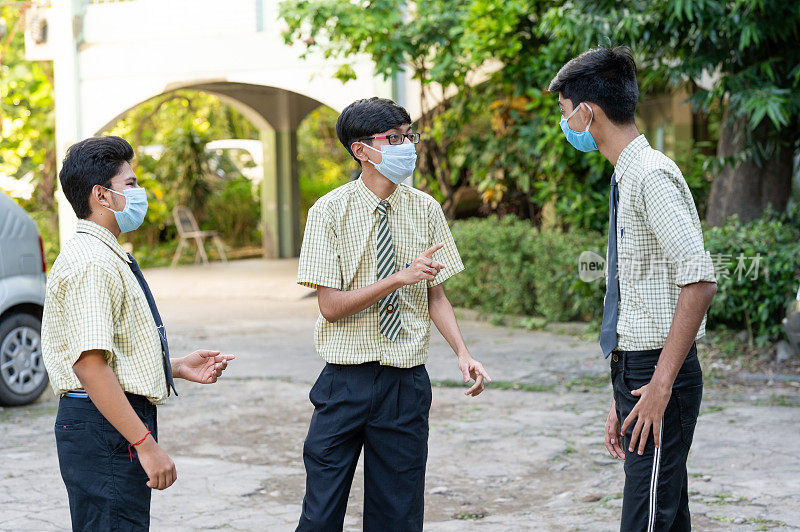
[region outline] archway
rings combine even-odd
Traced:
[[[261,207],[260,228],[262,236],[262,252],[265,257],[291,257],[299,254],[302,235],[300,229],[300,194],[298,180],[297,151],[297,126],[312,111],[323,104],[306,96],[279,88],[245,83],[216,81],[210,82],[174,84],[164,91],[143,100],[108,119],[94,134],[105,133],[132,110],[144,103],[180,90],[194,90],[213,95],[245,116],[258,131],[263,151],[263,178],[261,182]],[[62,204],[60,216],[64,228],[64,219],[71,214],[64,209]]]

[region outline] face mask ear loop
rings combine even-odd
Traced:
[[[588,132],[590,127],[593,120],[593,111],[591,107],[591,106],[582,102],[580,105],[586,105],[586,106],[590,111],[591,114],[589,122],[587,125],[585,130],[584,131],[584,132]]]
[[[367,143],[361,142],[360,141],[358,142],[367,148],[371,149],[380,153],[382,153],[382,151],[366,144]],[[376,165],[376,163],[375,163],[368,158],[366,162],[370,162],[373,166],[374,168]]]
[[[97,185],[104,189],[108,191],[113,193],[122,195],[124,198],[124,194],[121,194],[118,192],[108,188],[101,185]],[[121,211],[116,211],[109,207],[104,206],[100,205],[113,213],[119,212],[123,212]]]

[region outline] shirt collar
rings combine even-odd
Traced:
[[[623,149],[618,158],[615,168],[616,182],[619,183],[623,175],[632,162],[636,159],[639,153],[646,148],[650,147],[649,143],[643,133],[634,139]]]
[[[127,254],[112,233],[107,229],[94,222],[83,219],[79,219],[77,225],[77,231],[81,233],[86,233],[98,239],[106,245],[116,254],[127,263],[131,262]]]
[[[376,194],[367,187],[363,181],[362,176],[359,176],[356,185],[356,190],[359,196],[366,205],[371,213],[375,212],[381,200]],[[393,210],[396,210],[401,200],[403,185],[398,185],[389,197],[385,200]]]

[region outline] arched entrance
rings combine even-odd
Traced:
[[[244,83],[222,82],[208,82],[191,84],[177,84],[154,98],[185,89],[201,91],[215,96],[240,112],[258,129],[263,151],[263,178],[261,182],[261,212],[260,229],[263,236],[262,246],[264,257],[289,257],[298,255],[301,239],[299,217],[299,194],[297,170],[297,127],[304,117],[323,103],[302,95],[281,89]],[[144,101],[115,116],[93,134],[101,134],[107,131],[129,112]],[[69,213],[61,213],[62,221]]]
[[[265,153],[265,172],[262,217],[265,255],[282,258],[298,254],[299,245],[297,166],[297,124],[320,103],[339,111],[353,100],[377,95],[389,97],[392,81],[375,78],[373,65],[366,57],[352,63],[355,78],[343,84],[333,76],[342,64],[318,54],[304,54],[304,48],[285,44],[282,33],[277,0],[266,0],[221,8],[221,3],[211,0],[192,0],[190,10],[154,0],[106,1],[64,0],[42,10],[48,21],[49,34],[46,44],[31,50],[40,59],[54,59],[57,157],[60,162],[71,144],[108,128],[122,113],[152,98],[182,88],[206,91],[234,106],[258,126]],[[74,234],[75,220],[72,209],[58,192],[61,242]],[[182,20],[179,29],[169,22],[176,16]]]

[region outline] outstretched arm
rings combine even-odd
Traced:
[[[464,394],[475,396],[479,395],[484,389],[484,382],[491,382],[491,379],[480,362],[473,359],[465,344],[452,307],[445,293],[443,284],[428,288],[428,303],[430,316],[437,328],[456,354],[458,358],[458,364],[464,378],[464,383],[474,378],[475,384]]]

